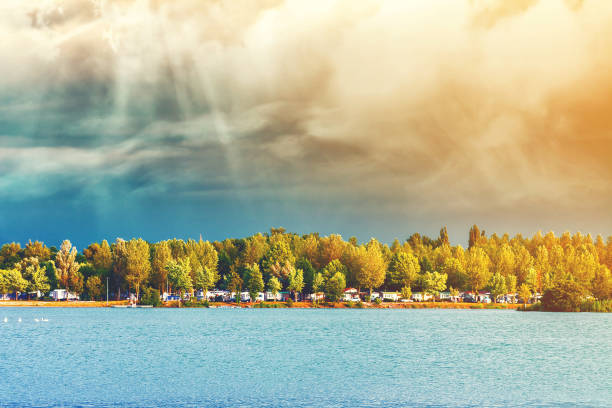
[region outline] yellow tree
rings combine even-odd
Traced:
[[[159,288],[161,293],[163,293],[168,281],[168,273],[166,266],[172,258],[171,252],[167,242],[166,241],[162,241],[154,245],[154,248],[152,260],[152,281],[155,286]]]
[[[489,258],[482,248],[473,246],[469,249],[467,259],[466,275],[469,289],[470,288],[474,293],[476,297],[478,295],[478,291],[486,285],[490,276],[489,265],[490,267],[490,260]]]
[[[74,248],[69,240],[64,240],[57,254],[56,253],[55,263],[57,271],[58,280],[61,286],[62,286],[68,291],[79,291],[79,279],[77,275],[80,275],[79,270],[80,264],[76,262],[77,250],[75,246]],[[82,289],[82,277],[80,285]]]
[[[387,266],[378,242],[372,239],[363,249],[359,250],[357,262],[361,266],[357,272],[356,279],[360,286],[368,288],[371,296],[372,289],[380,287],[384,283],[385,279]]]
[[[141,286],[148,279],[151,269],[150,261],[149,259],[150,253],[149,244],[140,238],[136,239],[133,239],[128,242],[126,248],[126,281],[136,289],[136,299],[139,299],[139,295]]]

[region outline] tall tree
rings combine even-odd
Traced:
[[[87,279],[86,284],[87,292],[92,300],[100,299],[98,298],[100,297],[102,290],[102,284],[101,280],[99,276],[93,275],[95,276],[91,276]]]
[[[489,284],[490,292],[493,297],[494,302],[496,303],[499,296],[503,295],[507,293],[507,288],[505,276],[498,272],[491,277]]]
[[[168,279],[166,266],[172,258],[171,252],[168,243],[165,241],[161,241],[153,246],[153,254],[151,268],[151,279],[154,286],[159,288],[162,293],[167,289],[168,283]]]
[[[58,280],[61,286],[69,292],[74,292],[79,293],[82,288],[82,276],[79,280],[79,272],[80,264],[76,262],[77,250],[75,246],[74,248],[69,240],[64,240],[55,258],[55,262],[58,276]]]
[[[346,287],[346,281],[344,275],[338,272],[329,279],[325,285],[325,294],[326,298],[332,302],[336,302],[341,298]]]
[[[393,255],[389,267],[389,280],[391,285],[396,288],[401,287],[410,287],[416,280],[420,271],[420,266],[417,258],[413,255],[400,250]]]
[[[189,258],[183,258],[176,261],[170,260],[166,266],[168,277],[172,284],[172,288],[179,291],[182,300],[185,293],[192,290],[193,284],[190,274],[191,272],[191,268]]]
[[[130,240],[127,244],[126,258],[126,281],[136,290],[136,299],[140,299],[140,288],[148,279],[151,270],[150,259],[150,251],[149,244],[145,241],[139,238]]]
[[[281,289],[282,289],[280,281],[274,276],[272,276],[268,281],[268,291],[272,293],[274,297],[274,301],[276,301],[276,298]]]
[[[372,289],[380,287],[384,282],[386,274],[386,264],[379,246],[373,239],[365,248],[365,250],[361,250],[359,254],[359,259],[360,267],[357,273],[356,279],[360,286],[368,288],[371,296]]]
[[[255,301],[259,293],[263,291],[264,285],[263,277],[258,264],[254,263],[250,266],[249,281],[248,286],[251,302]]]
[[[478,291],[486,285],[489,279],[489,271],[490,259],[481,247],[472,247],[468,252],[466,272],[468,286],[474,293],[477,298]]]
[[[304,287],[303,272],[301,269],[298,269],[293,271],[289,278],[289,282],[288,289],[293,292],[295,301],[298,301],[298,293],[300,293]]]
[[[313,302],[316,303],[318,293],[324,289],[325,283],[325,279],[324,279],[322,274],[320,273],[316,273],[313,279],[312,291],[313,293]]]
[[[446,288],[447,275],[443,273],[435,272],[426,272],[423,277],[423,286],[424,292],[432,295],[435,302],[435,297],[439,296],[440,292],[444,291]]]

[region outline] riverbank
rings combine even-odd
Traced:
[[[266,302],[253,304],[248,302],[236,303],[212,302],[208,305],[211,307],[269,308],[334,308],[338,309],[343,308],[364,308],[387,309],[505,309],[515,309],[523,305],[517,304],[486,304],[464,303],[438,302],[429,302],[397,303],[387,302],[379,304],[373,303],[322,303],[314,304],[310,302],[294,302],[290,305],[285,302]],[[128,305],[127,301],[105,301],[32,301],[0,301],[0,307],[51,307],[90,308],[107,307],[119,305]],[[204,307],[203,303],[188,303],[182,302],[181,307]],[[178,308],[178,301],[166,302],[161,307]]]
[[[27,301],[23,300],[17,301],[6,300],[4,301],[0,301],[0,307],[55,307],[78,308],[90,308],[109,307],[115,305],[127,305],[129,301],[109,301],[108,303],[105,301],[49,301],[33,300]]]

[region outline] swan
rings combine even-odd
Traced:
[[[8,318],[6,316],[3,321],[6,323],[8,322]]]
[[[22,320],[20,316],[18,319],[18,322],[22,322]]]
[[[34,322],[39,322],[39,319],[37,318],[33,319],[36,321]]]

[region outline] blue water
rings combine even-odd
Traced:
[[[0,308],[0,406],[19,407],[57,406],[68,407],[141,407],[146,406],[243,407],[358,407],[421,406],[444,407],[475,406],[612,406],[612,314],[523,313],[497,310],[416,310],[242,309],[137,309]],[[44,316],[49,322],[33,321]]]

